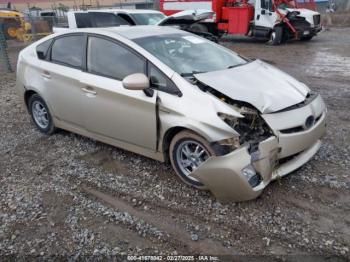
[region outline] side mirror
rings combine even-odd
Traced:
[[[261,11],[261,14],[265,15],[266,13],[266,12],[263,8]]]
[[[44,52],[40,51],[37,51],[37,55],[39,59],[44,60],[45,60],[45,56]]]
[[[141,73],[134,73],[136,74],[132,74],[125,77],[122,82],[123,86],[125,89],[134,90],[144,90],[150,87],[150,82],[148,78],[145,74]]]

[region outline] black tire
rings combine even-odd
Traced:
[[[192,32],[207,33],[209,32],[207,27],[204,25],[199,23],[195,23],[191,25],[190,28],[190,29]]]
[[[37,94],[34,94],[29,98],[28,103],[28,109],[34,123],[39,130],[41,132],[47,135],[51,135],[55,132],[56,128],[54,125],[53,120],[48,107],[43,99]],[[46,111],[46,115],[45,113],[41,116],[46,120],[42,122],[38,120],[38,116],[34,115],[36,114],[36,106],[39,106]],[[43,124],[45,123],[46,125]]]
[[[15,21],[10,21],[12,22],[7,22],[3,24],[3,30],[5,37],[5,39],[9,40],[16,39],[16,37],[11,36],[8,32],[10,28],[20,28],[21,24]]]
[[[183,182],[198,189],[205,190],[207,189],[205,185],[195,179],[190,177],[190,175],[184,173],[179,165],[179,161],[177,152],[178,152],[180,146],[184,143],[193,141],[199,145],[204,149],[207,156],[204,161],[208,158],[215,155],[215,153],[208,142],[202,137],[198,135],[193,132],[185,130],[180,132],[176,135],[175,135],[170,144],[169,153],[171,164],[177,175]]]
[[[276,26],[272,31],[270,35],[269,44],[274,46],[279,45],[282,43],[283,37],[283,28],[279,26]]]
[[[301,41],[309,41],[314,37],[311,35],[308,36],[304,37],[303,37],[299,40]]]

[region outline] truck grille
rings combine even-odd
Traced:
[[[314,25],[315,27],[320,25],[320,15],[314,15],[313,18]]]

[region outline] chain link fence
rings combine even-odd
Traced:
[[[4,68],[8,71],[13,71],[14,65],[16,59],[11,57],[11,52],[9,53],[9,49],[16,49],[17,53],[21,49],[35,41],[39,40],[41,38],[53,33],[53,27],[63,27],[68,26],[66,12],[58,8],[43,11],[35,9],[34,11],[28,4],[28,10],[22,13],[16,12],[12,15],[1,16],[1,9],[0,12],[0,67]],[[71,10],[103,9],[109,8],[132,9],[154,9],[153,1],[147,1],[146,2],[128,3],[123,3],[113,6],[83,6],[75,7]]]
[[[50,16],[36,16],[29,14],[22,17],[14,16],[0,17],[0,63],[8,72],[12,72],[14,66],[11,62],[11,58],[9,55],[9,49],[13,46],[20,49],[43,37],[44,37],[53,33],[53,26],[62,26],[67,25],[67,17],[63,15],[63,16],[52,15]]]

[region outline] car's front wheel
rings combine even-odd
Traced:
[[[303,37],[299,40],[304,41],[310,41],[313,37],[313,35],[310,35],[308,36]]]
[[[47,106],[45,102],[39,95],[35,94],[29,98],[28,105],[29,111],[34,122],[37,127],[41,132],[46,134],[48,135],[52,134],[55,130],[55,127],[53,122],[52,117]]]
[[[279,26],[276,26],[273,30],[270,35],[269,44],[272,45],[280,45],[282,43],[283,37],[283,28]]]
[[[195,178],[191,176],[191,173],[207,160],[210,157],[215,155],[215,152],[211,148],[209,144],[205,139],[198,135],[190,131],[181,131],[176,135],[171,142],[170,147],[170,160],[173,167],[175,171],[179,178],[187,184],[199,189],[206,189],[205,185],[203,184]]]

